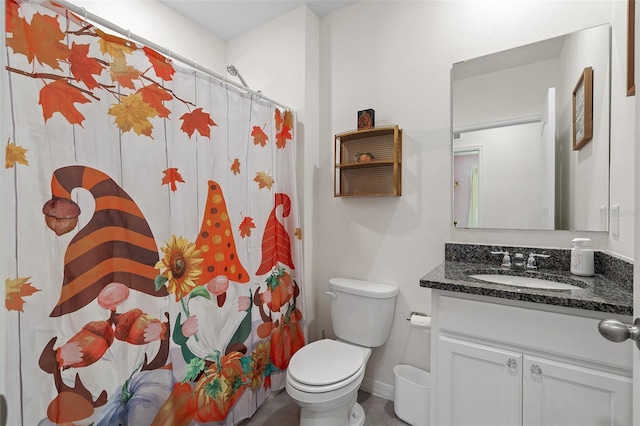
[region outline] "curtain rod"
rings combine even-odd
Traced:
[[[525,116],[515,117],[499,120],[454,128],[452,132],[455,134],[471,132],[480,130],[493,129],[503,127],[539,122],[543,119],[541,114],[531,114]]]
[[[262,93],[243,86],[230,80],[219,74],[205,67],[200,66],[196,62],[171,51],[129,31],[88,11],[84,8],[73,4],[66,0],[55,0],[55,3],[64,7],[84,19],[92,21],[97,24],[111,30],[136,42],[146,46],[159,52],[171,52],[167,56],[191,67],[226,84],[236,87],[242,91],[247,92],[284,109],[289,110],[289,107],[262,94]],[[37,3],[48,3],[48,0],[36,0]]]

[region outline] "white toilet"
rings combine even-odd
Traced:
[[[383,345],[388,339],[393,319],[398,288],[394,286],[366,281],[344,278],[334,278],[329,281],[329,291],[333,329],[338,340],[323,339],[306,345],[294,354],[290,361],[286,376],[286,391],[301,408],[300,426],[360,426],[364,424],[365,417],[363,409],[357,402],[358,390],[363,379],[367,362],[373,348]]]

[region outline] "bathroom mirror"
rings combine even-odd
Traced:
[[[464,228],[608,231],[609,190],[610,28],[607,24],[454,64],[451,73],[452,111],[453,201],[453,227]],[[574,94],[578,88],[577,117],[583,117],[581,108],[584,86],[583,75],[589,66],[592,70],[592,136],[580,149],[574,150]]]

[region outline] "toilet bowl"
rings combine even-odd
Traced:
[[[371,349],[336,340],[324,339],[312,343],[299,350],[289,364],[287,375],[286,386],[287,393],[297,402],[301,409],[300,426],[339,425],[359,426],[364,424],[364,412],[357,402],[358,390],[363,380],[366,364],[371,353]]]
[[[324,339],[313,342],[298,350],[291,358],[286,375],[286,391],[301,408],[300,426],[363,426],[365,419],[364,409],[357,403],[358,390],[363,380],[367,362],[374,347],[382,346],[388,338],[392,323],[398,289],[389,285],[345,278],[335,278],[330,280],[328,294],[330,298],[332,325],[338,340]]]

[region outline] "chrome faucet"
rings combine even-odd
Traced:
[[[533,253],[529,253],[529,257],[528,257],[526,265],[526,269],[531,270],[536,270],[537,268],[537,264],[536,257],[544,258],[548,258],[551,256],[549,255],[539,254]]]
[[[501,263],[501,268],[506,269],[510,269],[512,264],[509,252],[505,251],[492,251],[491,254],[498,255],[503,255],[503,257]]]
[[[506,251],[491,251],[491,254],[498,255],[502,255],[501,268],[504,269],[509,269],[513,266],[514,269],[527,270],[536,270],[538,265],[536,258],[548,258],[551,256],[549,255],[533,253],[530,253],[526,261],[525,260],[525,256],[521,253],[516,253],[512,256]]]

